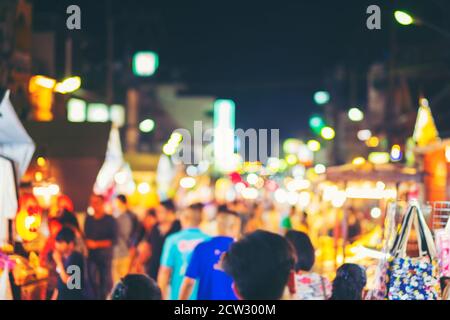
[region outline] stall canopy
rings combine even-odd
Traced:
[[[423,174],[418,172],[415,168],[403,167],[405,166],[394,164],[386,164],[378,165],[367,163],[363,165],[346,164],[346,165],[331,167],[327,168],[326,175],[325,174],[326,180],[338,182],[365,180],[363,181],[379,181],[395,183],[401,182],[412,181],[419,182],[423,181]]]
[[[0,106],[0,155],[13,161],[17,172],[17,179],[19,179],[25,172],[29,164],[35,150],[35,146],[32,140],[18,118],[12,105],[10,99],[10,93],[8,89],[3,96]]]
[[[76,211],[83,211],[87,208],[89,197],[91,193],[98,174],[104,162],[111,129],[111,123],[71,123],[63,121],[54,121],[50,122],[29,122],[24,125],[36,143],[36,150],[35,157],[42,156],[49,160],[51,175],[59,186],[61,191],[73,200]]]
[[[110,133],[107,148],[105,160],[98,174],[94,188],[95,193],[107,195],[109,192],[115,188],[114,192],[121,193],[129,193],[129,189],[134,190],[134,185],[132,173],[129,165],[124,160],[121,144],[119,130],[113,126]]]
[[[9,98],[10,93],[9,90],[4,93],[0,93],[2,97],[0,105],[0,245],[4,244],[8,239],[8,220],[14,219],[18,206],[17,184],[29,165],[31,159],[35,148],[33,141],[27,133],[17,116]]]

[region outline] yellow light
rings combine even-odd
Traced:
[[[286,156],[286,161],[289,165],[293,165],[297,163],[298,159],[296,158],[298,157],[292,154],[290,154]]]
[[[345,192],[346,192],[346,197],[350,199],[372,199],[376,200],[385,199],[396,199],[397,195],[396,189],[385,189],[383,190],[375,188],[365,187],[348,187]]]
[[[340,208],[345,204],[347,197],[346,198],[346,193],[343,191],[336,190],[331,199],[331,203],[334,208]]]
[[[376,188],[379,190],[384,190],[386,186],[384,182],[380,181],[379,180],[376,184]]]
[[[316,174],[324,174],[326,171],[326,166],[322,164],[317,164],[316,166],[315,164],[314,170]]]
[[[409,14],[403,11],[398,10],[394,12],[394,16],[397,22],[402,25],[410,25],[414,23],[414,21],[413,17]]]
[[[183,188],[188,189],[193,188],[196,184],[196,180],[192,177],[183,177],[180,181],[180,186]]]
[[[321,135],[323,139],[328,140],[332,140],[335,136],[335,130],[333,128],[329,127],[324,127],[321,131]]]
[[[176,147],[174,145],[170,144],[165,144],[163,147],[163,153],[169,156],[174,155],[176,151]]]
[[[183,137],[181,133],[177,132],[174,132],[171,134],[170,141],[173,141],[175,143],[180,143],[182,141]]]
[[[446,158],[447,162],[449,162],[450,164],[450,146],[446,146],[445,151]]]
[[[307,143],[308,148],[312,151],[315,152],[319,151],[321,148],[321,143],[316,140],[309,140]]]
[[[366,145],[373,148],[378,147],[379,143],[379,138],[375,136],[372,136],[374,137],[370,137],[366,142]]]
[[[385,164],[389,162],[390,158],[390,154],[386,152],[371,152],[368,157],[369,162],[373,163],[374,164]]]
[[[55,86],[56,80],[45,76],[39,75],[35,75],[37,76],[33,76],[30,80],[30,83],[33,83],[40,86],[44,88],[51,89]]]
[[[35,173],[35,178],[36,182],[41,182],[43,178],[43,176],[42,172],[39,172],[39,171]]]
[[[357,157],[353,159],[352,162],[353,165],[362,165],[366,163],[366,160],[362,157]]]
[[[42,167],[46,165],[46,161],[44,157],[39,157],[38,156],[37,161],[38,166]]]
[[[63,80],[63,81],[56,84],[55,89],[56,92],[64,94],[73,92],[77,90],[81,87],[81,78],[77,76],[67,78]]]
[[[381,209],[377,207],[375,207],[371,209],[370,214],[372,218],[376,219],[380,217],[382,213]]]
[[[149,193],[150,191],[150,187],[149,183],[145,182],[141,182],[143,183],[138,184],[137,189],[139,193],[143,195]]]
[[[399,145],[393,145],[391,151],[390,157],[393,162],[396,162],[401,160],[402,159],[402,155],[401,148]]]

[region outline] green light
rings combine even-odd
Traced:
[[[320,134],[321,130],[325,127],[325,123],[322,117],[315,115],[310,118],[309,123],[310,127],[314,133],[319,134]]]
[[[133,59],[132,68],[134,75],[142,77],[147,77],[151,76],[155,73],[158,68],[159,64],[159,59],[158,55],[154,52],[150,51],[142,51],[134,54]]]
[[[315,103],[319,105],[323,105],[329,102],[330,98],[330,94],[326,91],[319,91],[314,94],[314,99]]]
[[[67,119],[71,122],[82,122],[86,121],[86,107],[87,109],[86,103],[84,100],[73,98],[72,98],[68,100],[67,107]]]
[[[151,119],[144,119],[139,125],[139,130],[142,132],[147,133],[151,132],[154,128],[155,126],[155,122]]]
[[[412,16],[406,12],[397,10],[397,11],[394,12],[394,16],[397,22],[402,25],[410,25],[414,23],[414,20]]]

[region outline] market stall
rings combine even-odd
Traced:
[[[38,296],[42,290],[35,290],[37,281],[40,287],[45,286],[46,271],[39,268],[34,255],[30,255],[30,259],[18,250],[24,240],[19,231],[16,235],[16,230],[25,229],[31,233],[36,217],[22,206],[23,202],[19,200],[18,185],[30,162],[35,148],[34,143],[20,122],[10,101],[8,90],[2,94],[2,100],[0,106],[0,202],[0,269],[2,273],[0,287],[0,299],[24,299]],[[23,220],[17,219],[23,210]]]
[[[321,205],[321,212],[326,215],[325,220],[331,221],[332,225],[326,234],[322,234],[320,251],[323,257],[319,257],[319,261],[323,263],[324,270],[332,270],[344,262],[356,262],[369,266],[373,264],[374,260],[379,256],[377,252],[380,248],[383,231],[383,223],[389,203],[401,201],[406,202],[412,199],[418,199],[423,187],[423,174],[415,169],[399,164],[375,164],[368,162],[362,162],[358,164],[348,164],[340,166],[327,168],[326,172],[316,186]],[[329,260],[334,255],[334,261]]]

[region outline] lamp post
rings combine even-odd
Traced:
[[[424,26],[429,28],[435,31],[448,38],[450,38],[450,32],[434,24],[412,15],[407,12],[400,10],[396,10],[394,13],[394,17],[397,22],[402,25],[406,26],[411,25]]]

